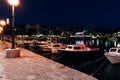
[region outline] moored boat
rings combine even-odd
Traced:
[[[64,44],[58,43],[51,43],[47,45],[38,45],[41,49],[41,51],[45,52],[49,52],[53,54],[58,53],[58,50],[61,49],[65,48],[66,46]]]
[[[59,54],[64,57],[68,57],[77,58],[83,60],[93,60],[98,58],[100,54],[99,53],[99,48],[92,48],[85,46],[87,45],[81,44],[70,44],[72,45],[67,45],[65,49],[59,49]]]
[[[114,64],[120,63],[120,47],[114,47],[110,48],[108,52],[104,52],[106,53],[104,54],[111,63]]]

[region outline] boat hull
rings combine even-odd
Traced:
[[[120,55],[119,57],[114,55],[105,54],[105,55],[109,61],[113,64],[117,64],[120,63]]]
[[[67,58],[78,59],[82,61],[88,61],[98,59],[101,55],[99,50],[92,51],[88,51],[78,52],[80,51],[74,52],[76,51],[71,51],[59,50],[59,55],[63,57],[63,58]]]
[[[48,52],[52,54],[57,54],[58,53],[58,49],[57,48],[45,47],[46,48],[42,48],[41,51],[46,52]]]

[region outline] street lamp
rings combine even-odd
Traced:
[[[15,48],[15,40],[14,42],[15,30],[14,32],[15,23],[14,16],[15,16],[14,12],[15,8],[13,8],[19,4],[19,0],[7,0],[8,2],[12,7],[12,37],[11,35],[12,39],[12,48],[11,49],[7,48],[9,49],[5,49],[5,57],[8,58],[15,58],[20,57],[20,49],[19,48]],[[9,21],[9,20],[8,19],[8,21]]]
[[[12,49],[15,49],[15,44],[14,37],[15,33],[14,29],[15,25],[15,21],[14,16],[15,16],[14,12],[15,8],[13,8],[19,4],[19,0],[8,0],[8,2],[12,7]]]

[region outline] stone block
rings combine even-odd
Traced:
[[[20,57],[20,49],[18,48],[14,49],[5,49],[5,58],[15,58]]]

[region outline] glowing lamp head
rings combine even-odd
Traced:
[[[17,6],[19,4],[19,0],[8,0],[8,2],[10,5]]]
[[[0,23],[1,26],[5,26],[6,24],[7,23],[3,20],[1,20]]]

